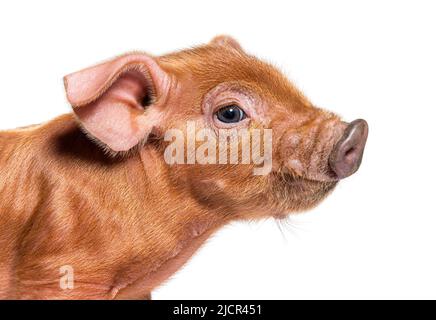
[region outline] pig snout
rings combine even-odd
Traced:
[[[335,144],[329,157],[329,167],[336,175],[338,179],[342,179],[348,177],[357,171],[361,163],[366,142],[368,134],[368,125],[366,121],[361,119],[357,119],[350,123],[346,128],[342,136],[336,144]]]
[[[281,155],[284,160],[285,168],[296,176],[316,181],[333,182],[347,177],[356,172],[360,165],[368,133],[368,126],[365,120],[356,120],[350,123],[344,122],[335,117],[327,119],[320,117],[309,126],[304,126],[300,128],[288,130],[282,140],[281,149]]]

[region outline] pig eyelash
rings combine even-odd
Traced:
[[[248,114],[245,110],[238,102],[230,101],[229,102],[221,103],[216,107],[215,107],[213,112],[215,113],[221,109],[230,106],[237,106],[239,108],[248,116]]]

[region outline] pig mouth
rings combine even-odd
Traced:
[[[310,193],[314,191],[319,191],[317,190],[328,192],[336,186],[339,180],[334,178],[330,180],[315,180],[303,177],[297,177],[293,175],[288,173],[281,174],[281,179],[286,183],[289,188],[296,189],[303,192],[305,191]],[[333,177],[335,174],[330,175]]]
[[[286,172],[277,173],[273,173],[273,180],[272,184],[273,192],[276,202],[285,211],[303,211],[312,208],[318,204],[330,194],[338,183],[338,180],[323,181],[315,180],[293,175],[293,174]]]

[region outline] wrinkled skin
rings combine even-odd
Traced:
[[[347,128],[347,124],[331,113],[315,107],[275,68],[245,53],[234,39],[222,36],[216,38],[208,45],[158,57],[152,57],[143,53],[131,53],[64,77],[67,97],[73,108],[73,114],[64,115],[45,124],[22,129],[0,132],[0,248],[0,298],[47,299],[149,299],[151,291],[178,270],[211,234],[230,221],[271,217],[280,218],[315,206],[334,188],[339,179],[329,166],[330,155]],[[170,129],[179,129],[186,133],[187,120],[195,122],[196,129],[207,128],[216,133],[222,128],[272,129],[272,169],[266,175],[253,175],[254,164],[167,164],[163,155],[170,142],[163,138]],[[233,124],[221,123],[215,116],[217,109],[228,103],[237,103],[248,116],[241,121]],[[64,265],[74,269],[74,289],[61,286]],[[367,132],[365,127],[361,144],[362,151]]]

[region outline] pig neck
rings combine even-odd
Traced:
[[[144,171],[142,175],[146,181],[144,189],[144,209],[142,220],[144,224],[143,243],[141,250],[142,257],[125,265],[123,269],[118,273],[111,292],[113,298],[135,298],[140,297],[141,293],[149,292],[179,269],[187,261],[212,233],[228,221],[222,215],[206,209],[204,205],[200,205],[195,198],[191,196],[189,188],[173,182],[168,173],[168,167],[164,162],[162,155],[154,149],[146,146],[140,151],[139,155]]]

